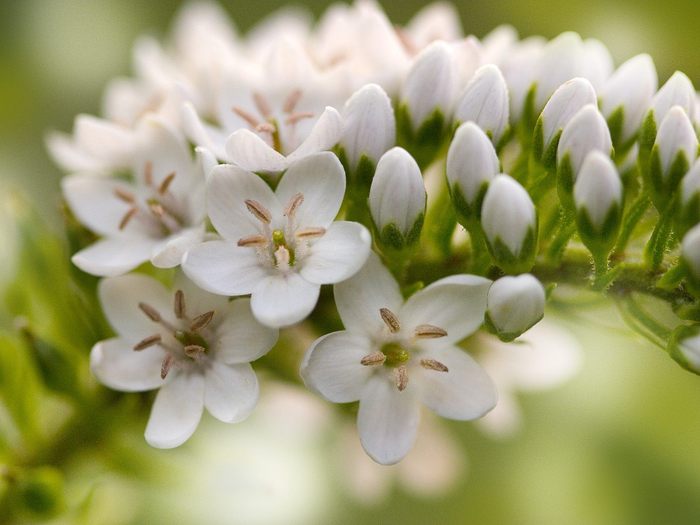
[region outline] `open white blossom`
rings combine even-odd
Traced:
[[[193,248],[186,254],[182,264],[185,273],[199,286],[208,291],[223,295],[251,295],[253,314],[264,324],[277,327],[293,324],[307,317],[317,302],[321,285],[339,282],[349,278],[361,268],[369,253],[371,238],[366,228],[358,223],[342,221],[333,222],[340,208],[345,190],[345,174],[337,158],[332,153],[318,153],[295,163],[285,173],[274,191],[258,176],[235,166],[223,165],[215,167],[207,183],[207,202],[209,217],[222,239],[203,243]]]
[[[397,283],[376,256],[371,256],[362,270],[352,278],[334,287],[336,304],[346,330],[332,333],[319,338],[306,353],[301,372],[307,386],[332,402],[343,403],[359,400],[358,428],[363,449],[376,461],[383,464],[395,464],[408,453],[415,440],[421,403],[444,418],[469,420],[481,417],[496,404],[496,392],[490,379],[471,357],[454,345],[481,326],[486,306],[486,296],[491,280],[471,275],[455,275],[435,282],[404,301]]]
[[[106,316],[118,336],[99,342],[93,347],[90,358],[91,369],[101,382],[113,389],[130,392],[159,389],[145,433],[147,442],[157,448],[171,448],[183,444],[196,430],[204,407],[215,417],[224,422],[232,423],[244,420],[255,407],[259,393],[258,383],[250,363],[268,352],[277,341],[277,331],[259,324],[252,316],[249,299],[241,299],[230,302],[225,298],[203,292],[181,276],[177,278],[172,293],[154,279],[139,273],[104,279],[99,285],[99,297]]]

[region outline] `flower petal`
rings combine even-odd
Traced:
[[[494,407],[497,401],[497,393],[494,383],[481,366],[465,352],[455,347],[450,346],[437,350],[432,350],[424,353],[421,357],[435,360],[443,364],[448,368],[447,372],[437,371],[420,367],[413,368],[412,373],[418,375],[415,379],[419,386],[421,401],[432,410],[443,417],[459,420],[469,420],[481,417]]]
[[[192,142],[198,146],[203,147],[211,151],[217,158],[222,160],[226,159],[226,155],[224,146],[226,138],[222,130],[216,128],[204,122],[199,116],[193,105],[189,101],[182,106],[182,119],[183,131]]]
[[[481,326],[484,320],[488,290],[491,284],[491,280],[481,277],[463,274],[451,276],[437,281],[409,298],[399,314],[402,326],[410,330],[421,324],[430,324],[444,329],[448,336],[436,339],[424,339],[419,341],[419,345],[423,348],[443,347],[447,344],[459,341],[472,333]]]
[[[157,394],[145,432],[146,441],[152,446],[158,448],[174,448],[185,442],[195,431],[201,418],[204,404],[204,376],[198,373],[188,373],[180,372],[173,375],[171,380],[165,383]]]
[[[317,120],[309,135],[287,158],[290,162],[318,152],[329,150],[339,141],[343,130],[342,118],[336,109],[328,106]]]
[[[345,403],[359,400],[367,382],[374,372],[374,367],[361,365],[361,359],[374,351],[372,342],[368,336],[346,331],[339,331],[324,336],[316,340],[308,350],[301,368],[301,374],[307,387],[317,392],[328,400],[335,403]]]
[[[214,167],[207,182],[207,208],[212,223],[219,233],[228,240],[236,242],[241,238],[258,233],[262,224],[248,209],[245,200],[254,200],[268,210],[273,217],[281,215],[280,207],[274,193],[259,176],[238,167],[230,165],[220,165]]]
[[[314,308],[317,302],[320,291],[320,285],[310,283],[304,279],[296,272],[285,273],[277,272],[267,276],[258,283],[252,292],[251,305],[254,316],[262,323],[271,327],[282,327],[294,324],[306,318]]]
[[[46,135],[45,142],[49,153],[53,161],[63,170],[67,172],[90,171],[97,171],[105,168],[105,162],[93,157],[76,143],[71,135],[64,133],[55,131],[51,131]]]
[[[181,266],[186,275],[199,287],[212,293],[223,295],[245,295],[251,293],[258,283],[267,276],[267,271],[261,265],[255,250],[245,247],[240,247],[230,242],[216,240],[205,242],[190,249],[183,258]]]
[[[358,430],[363,448],[372,459],[381,464],[388,465],[396,463],[406,455],[414,444],[420,416],[418,403],[414,393],[415,389],[398,390],[395,384],[384,374],[377,374],[369,380],[361,398],[357,420]]]
[[[239,129],[230,136],[227,141],[225,147],[228,159],[244,169],[251,171],[269,173],[277,173],[286,169],[288,162],[286,158],[271,147],[259,136],[247,129]]]
[[[281,205],[285,206],[296,194],[301,193],[304,199],[295,214],[296,224],[303,227],[326,227],[335,219],[342,203],[346,185],[345,174],[341,163],[333,153],[323,152],[306,157],[292,164],[282,178],[275,192]]]
[[[369,232],[363,225],[353,222],[339,221],[333,223],[322,237],[311,244],[309,251],[303,261],[300,273],[304,279],[317,284],[334,284],[345,280],[351,277],[359,271],[367,260],[371,246],[371,236]]]
[[[403,299],[398,284],[391,274],[382,264],[379,257],[371,251],[367,261],[361,270],[349,279],[334,286],[334,295],[337,308],[344,325],[347,330],[374,336],[382,330],[385,326],[379,313],[380,308],[387,308],[393,312],[398,313],[403,303]]]
[[[276,344],[278,337],[278,330],[267,327],[258,322],[253,315],[250,304],[250,300],[246,298],[230,301],[225,310],[221,311],[221,320],[216,332],[217,343],[216,348],[217,359],[227,364],[249,363],[263,356]]]
[[[207,409],[212,415],[221,421],[228,423],[239,422],[247,418],[254,408],[259,397],[259,387],[256,375],[249,364],[227,365],[213,360],[211,367],[207,369],[205,377],[205,389],[204,402]]]
[[[183,291],[185,302],[185,310],[188,317],[193,318],[208,311],[215,310],[214,323],[225,316],[229,303],[228,297],[208,292],[199,287],[182,272],[177,272],[173,282],[172,291],[179,290]]]
[[[87,273],[98,276],[115,276],[123,274],[135,268],[141,264],[149,260],[152,250],[158,241],[147,238],[121,236],[103,239],[74,254],[71,260],[78,268]]]
[[[126,392],[137,392],[155,389],[162,385],[163,381],[160,376],[161,365],[165,354],[163,350],[156,346],[140,351],[134,351],[131,344],[120,338],[113,338],[98,343],[93,347],[90,356],[90,367],[92,372],[101,383],[113,389]]]
[[[205,232],[203,227],[196,227],[185,229],[170,237],[156,246],[153,251],[151,257],[151,261],[154,266],[158,268],[172,268],[180,265],[182,259],[186,251],[203,241]]]

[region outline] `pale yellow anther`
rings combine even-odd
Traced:
[[[168,353],[163,360],[161,366],[161,379],[165,379],[169,372],[174,362],[174,358],[172,354]]]
[[[152,214],[159,218],[162,218],[165,214],[165,210],[162,205],[161,203],[153,201],[148,203],[148,207]]]
[[[138,208],[132,207],[126,212],[120,221],[119,226],[119,230],[124,230],[138,212]]]
[[[380,308],[379,312],[382,319],[389,329],[391,333],[395,333],[399,332],[400,328],[400,324],[398,319],[396,315],[392,311],[387,308]]]
[[[292,113],[295,109],[302,95],[302,90],[297,89],[292,91],[287,98],[284,103],[283,108],[283,112],[287,114]]]
[[[440,362],[436,360],[432,359],[421,359],[420,364],[425,368],[431,370],[442,372],[448,372],[449,370],[447,366]]]
[[[257,128],[260,124],[259,120],[254,116],[250,113],[243,109],[239,107],[233,107],[232,110],[234,113],[245,121],[253,128]]]
[[[248,199],[244,201],[249,212],[254,215],[257,219],[266,224],[270,224],[272,218],[270,212],[261,204],[254,200]]]
[[[294,236],[300,239],[304,239],[317,238],[322,236],[326,233],[326,229],[321,227],[310,227],[308,228],[304,228],[296,231]]]
[[[255,128],[255,131],[261,133],[274,133],[277,131],[275,126],[272,124],[268,122],[258,124]]]
[[[395,374],[396,386],[399,391],[403,391],[407,387],[409,378],[408,377],[408,371],[406,365],[402,365],[395,369]]]
[[[256,91],[253,95],[253,99],[257,109],[264,118],[269,119],[272,115],[272,111],[268,102],[266,98],[261,94]]]
[[[177,290],[175,294],[174,301],[174,313],[177,319],[182,319],[186,316],[185,301],[184,294],[182,290]]]
[[[146,161],[144,168],[144,181],[146,185],[151,186],[152,186],[153,182],[153,165],[152,161]]]
[[[362,365],[367,366],[371,366],[380,365],[384,363],[386,359],[386,355],[381,352],[374,352],[363,357],[360,361]]]
[[[314,118],[314,112],[298,112],[289,115],[285,120],[286,125],[294,125],[300,121],[305,119]]]
[[[212,320],[216,311],[212,310],[204,313],[196,317],[192,321],[190,328],[191,331],[196,332],[206,327]]]
[[[168,190],[174,179],[176,175],[176,172],[172,172],[166,176],[161,183],[158,189],[158,193],[163,196]]]
[[[237,245],[242,247],[253,246],[265,246],[268,242],[265,236],[259,235],[254,235],[242,238],[237,241]]]
[[[135,195],[128,191],[121,188],[116,187],[114,190],[114,194],[121,200],[127,203],[131,204],[135,203],[136,199]]]
[[[423,324],[415,327],[414,335],[416,338],[425,339],[439,338],[444,337],[448,335],[447,331],[439,327],[433,325],[427,324]]]
[[[154,308],[146,303],[141,302],[137,305],[142,311],[151,321],[156,322],[161,322],[162,318],[158,311]]]
[[[133,351],[140,351],[148,348],[157,344],[161,342],[161,334],[156,334],[145,338],[133,346]]]
[[[284,211],[284,216],[289,217],[293,217],[298,209],[304,201],[304,197],[302,193],[296,193],[290,200],[287,205]]]

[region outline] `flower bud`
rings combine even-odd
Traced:
[[[351,172],[355,172],[362,157],[366,157],[374,166],[382,155],[396,143],[396,126],[394,114],[390,99],[381,87],[375,84],[368,84],[354,93],[346,103],[343,113],[344,127],[340,145],[344,152]]]
[[[454,118],[456,122],[464,122],[473,121],[489,135],[494,144],[498,144],[507,126],[509,117],[509,107],[508,90],[504,78],[497,66],[491,64],[487,64],[478,69],[462,95],[456,106]]]
[[[537,219],[534,205],[527,191],[516,181],[508,175],[501,174],[496,176],[490,184],[484,198],[482,212],[482,225],[490,251],[497,265],[507,272],[516,274],[529,271],[534,263],[537,240]]]
[[[493,145],[482,129],[473,122],[467,122],[458,128],[448,151],[446,166],[447,179],[453,203],[462,220],[476,219],[480,215],[481,205],[489,183],[499,173],[499,160]]]
[[[640,141],[643,147],[650,149],[653,143],[660,126],[663,122],[670,111],[674,106],[680,106],[685,113],[690,117],[695,116],[696,97],[696,93],[692,83],[688,77],[680,71],[676,71],[659,90],[653,98],[651,108],[648,112],[644,120]]]
[[[583,107],[589,104],[596,104],[596,92],[588,80],[581,78],[574,78],[559,87],[548,101],[537,122],[534,133],[534,154],[536,159],[541,161],[547,166],[552,166],[555,161],[555,155],[561,134],[568,123]]]
[[[697,224],[686,233],[682,240],[681,249],[682,259],[686,267],[689,271],[688,276],[690,282],[695,288],[699,288],[700,282],[700,224]]]
[[[544,40],[536,37],[529,37],[517,43],[511,51],[507,54],[499,65],[508,87],[510,104],[510,122],[513,126],[522,120],[535,119],[531,114],[534,101],[528,96],[535,85],[535,66],[540,58],[544,44]],[[525,127],[529,126],[530,122],[524,122]]]
[[[700,375],[700,326],[696,325],[682,325],[675,329],[668,344],[668,352],[673,359],[685,369]]]
[[[700,223],[700,161],[696,161],[688,173],[685,174],[681,182],[679,220],[679,225],[681,233],[685,233],[696,224]]]
[[[487,300],[486,322],[489,327],[494,330],[500,339],[507,342],[512,341],[533,326],[543,318],[545,302],[545,291],[539,280],[530,274],[522,274],[517,276],[506,276],[495,281],[489,289]]]
[[[584,58],[581,76],[589,80],[596,90],[600,90],[612,73],[614,68],[613,60],[609,50],[600,40],[592,39],[586,39],[583,43],[583,52]]]
[[[562,84],[573,78],[582,76],[585,72],[585,64],[586,58],[583,43],[579,35],[573,32],[565,32],[548,42],[544,47],[539,61],[536,68],[536,76],[537,88],[535,106],[538,111],[543,108],[550,97]]]
[[[601,110],[608,122],[615,147],[620,147],[636,136],[645,115],[650,107],[652,99],[658,87],[658,80],[656,71],[653,61],[648,54],[640,54],[624,62],[607,81],[600,92]]]
[[[621,220],[623,189],[620,177],[613,162],[607,154],[594,150],[587,155],[583,163],[574,187],[573,194],[576,210],[576,219],[579,233],[583,242],[594,255],[606,256],[617,237]]]
[[[390,249],[399,250],[412,246],[418,241],[423,223],[426,203],[426,192],[421,172],[415,160],[406,150],[395,146],[380,158],[371,186],[369,197],[369,208],[378,233],[380,244]]]

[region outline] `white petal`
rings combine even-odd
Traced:
[[[199,147],[203,147],[213,152],[217,159],[225,160],[226,156],[225,147],[226,137],[222,131],[202,121],[193,105],[189,102],[184,105],[182,110],[183,130],[189,139]]]
[[[281,154],[272,148],[259,136],[247,129],[239,129],[230,136],[227,141],[225,147],[228,159],[245,169],[250,171],[270,173],[275,173],[283,171],[287,166],[287,159]]]
[[[205,232],[203,227],[196,227],[183,230],[165,240],[165,241],[156,246],[151,255],[151,261],[154,266],[158,268],[172,268],[178,266],[181,262],[183,256],[189,249],[203,241]]]
[[[50,155],[54,162],[63,170],[67,172],[90,171],[94,171],[99,170],[105,167],[103,162],[95,158],[78,146],[70,135],[62,132],[51,131],[46,135],[45,142]]]
[[[201,288],[212,293],[223,295],[245,295],[251,293],[257,284],[266,276],[267,272],[262,266],[255,250],[248,247],[240,247],[233,243],[224,241],[209,241],[191,248],[184,256],[181,266],[186,275]]]
[[[133,351],[133,345],[121,338],[114,338],[97,343],[92,349],[90,356],[90,367],[92,372],[102,384],[119,391],[136,392],[151,390],[159,387],[163,382],[160,375],[162,361],[166,353],[160,347],[153,347],[140,351]]]
[[[335,218],[341,206],[346,187],[345,174],[341,163],[333,153],[325,152],[308,156],[292,164],[282,178],[275,192],[280,205],[284,207],[296,194],[301,193],[304,197],[303,203],[298,208],[295,215],[295,222],[298,226],[307,227],[327,227]]]
[[[684,261],[689,267],[692,273],[696,278],[700,278],[700,224],[697,224],[686,233],[682,241],[682,256]]]
[[[185,309],[189,317],[193,318],[203,313],[213,310],[216,312],[215,323],[221,317],[225,315],[229,305],[229,301],[228,297],[208,292],[199,287],[182,272],[178,271],[175,276],[171,290],[180,290],[184,293],[185,301]]]
[[[123,274],[135,268],[148,260],[157,241],[146,238],[120,236],[101,240],[78,252],[71,259],[76,266],[85,272],[98,276],[115,276]]]
[[[367,261],[361,270],[351,278],[334,286],[334,295],[337,309],[346,329],[355,332],[367,334],[373,336],[380,332],[385,326],[379,314],[380,308],[387,308],[395,313],[399,312],[403,304],[403,298],[398,284],[389,271],[385,268],[376,254],[371,251]]]
[[[426,359],[434,359],[447,366],[448,371],[444,372],[418,367],[412,369],[411,373],[417,375],[415,379],[419,386],[421,401],[432,410],[443,417],[459,420],[469,420],[481,417],[495,406],[497,401],[497,394],[496,389],[491,379],[480,365],[465,352],[455,347],[448,347],[437,350],[432,350],[424,354]]]
[[[363,225],[353,222],[339,221],[332,223],[324,235],[310,246],[308,254],[304,258],[300,272],[302,277],[312,283],[319,284],[334,284],[350,278],[360,270],[366,261],[370,251],[371,243],[371,236],[369,232]]]
[[[207,183],[207,209],[212,223],[221,236],[236,243],[240,238],[259,233],[261,222],[246,208],[245,200],[254,200],[268,210],[273,217],[281,215],[280,207],[274,194],[260,176],[232,165],[219,165],[213,169]]]
[[[311,154],[331,149],[339,141],[342,134],[343,126],[341,117],[337,110],[329,106],[324,111],[315,123],[308,137],[287,157],[290,162],[297,160]]]
[[[166,382],[157,394],[145,432],[146,441],[152,446],[158,448],[174,448],[185,442],[196,430],[202,414],[204,403],[204,377],[198,373],[175,373],[170,381]]]
[[[282,327],[292,325],[306,318],[314,308],[317,302],[320,291],[320,285],[310,283],[301,277],[298,273],[291,271],[287,273],[277,272],[266,277],[257,284],[252,292],[251,305],[253,313],[260,322],[271,327]]]
[[[276,344],[278,337],[278,330],[267,327],[258,322],[253,315],[250,304],[250,299],[244,298],[232,301],[220,312],[221,320],[216,330],[216,359],[228,364],[248,363],[262,357]]]
[[[500,174],[492,180],[485,195],[482,210],[482,223],[484,231],[489,242],[493,243],[500,239],[513,254],[519,256],[522,247],[529,230],[535,228],[536,220],[536,210],[531,198],[523,186],[508,175]]]
[[[100,159],[106,166],[117,167],[126,165],[134,145],[134,137],[132,131],[110,121],[89,115],[78,115],[75,120],[74,130],[75,142],[78,147],[89,154],[94,158]]]
[[[414,444],[420,416],[419,407],[415,395],[415,389],[408,388],[403,391],[399,391],[396,386],[386,374],[376,374],[368,382],[360,401],[357,423],[362,445],[369,456],[379,463],[386,465],[397,463],[406,455]]]
[[[331,402],[345,403],[359,400],[368,380],[374,372],[374,367],[361,365],[362,358],[375,351],[371,340],[367,336],[346,331],[339,331],[324,336],[316,340],[308,350],[301,368],[301,374],[307,387],[317,392]]]
[[[403,328],[410,330],[421,324],[428,324],[443,328],[449,335],[437,339],[425,339],[419,341],[419,345],[424,348],[443,347],[447,344],[453,343],[461,340],[479,328],[483,322],[487,304],[488,291],[492,281],[488,279],[473,275],[460,274],[451,276],[437,281],[411,296],[398,314]]]
[[[486,132],[490,132],[495,145],[499,142],[509,120],[509,105],[508,90],[504,78],[497,66],[490,64],[486,64],[478,69],[461,96],[456,108],[454,117],[456,121],[463,122],[473,121]]]
[[[205,373],[205,391],[204,402],[207,409],[212,415],[221,421],[228,423],[235,423],[244,420],[253,411],[259,396],[259,387],[257,378],[251,366],[247,363],[234,365],[229,365],[213,361]]]

